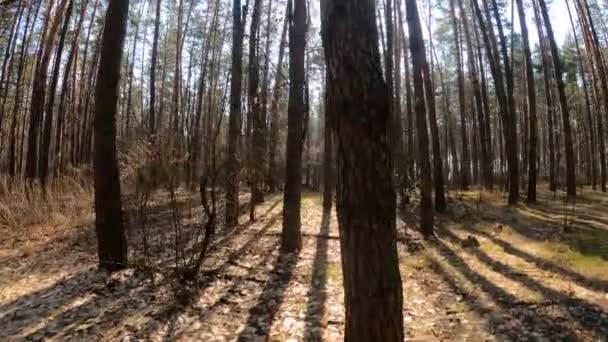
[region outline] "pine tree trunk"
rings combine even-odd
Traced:
[[[414,98],[414,110],[416,114],[416,118],[418,142],[418,160],[420,172],[420,189],[421,193],[420,206],[420,219],[421,231],[425,237],[429,237],[433,235],[433,214],[431,193],[432,189],[431,168],[429,158],[428,144],[429,146],[426,112],[424,85],[424,66],[428,66],[426,59],[422,30],[417,7],[415,0],[406,0],[406,8],[410,47],[413,64]]]
[[[162,0],[157,0],[156,5],[156,14],[155,18],[153,42],[151,57],[150,68],[150,97],[148,118],[149,130],[149,135],[153,140],[155,135],[157,130],[156,125],[156,114],[155,110],[156,100],[156,70],[158,55],[158,45],[160,26],[160,21],[161,5]]]
[[[462,62],[460,36],[458,29],[458,22],[456,18],[455,11],[454,0],[449,0],[450,12],[454,37],[454,49],[456,58],[456,62],[458,86],[459,110],[460,115],[461,137],[462,148],[460,174],[460,186],[462,190],[467,190],[470,183],[470,172],[471,168],[469,146],[469,141],[467,132],[465,96],[463,67]]]
[[[262,120],[261,113],[259,93],[259,60],[258,51],[262,0],[254,0],[251,24],[250,23],[249,42],[248,87],[249,118],[251,121],[251,138],[249,142],[249,181],[251,189],[250,216],[251,221],[255,221],[255,209],[256,205],[264,201],[264,196],[261,188],[263,171],[263,158],[264,150],[263,131],[266,123]]]
[[[397,255],[395,218],[396,202],[392,179],[392,157],[389,133],[391,99],[381,71],[374,1],[327,0],[322,2],[322,38],[328,69],[333,112],[333,130],[337,139],[337,167],[338,173],[337,204],[345,295],[346,322],[345,327],[345,340],[351,342],[373,341],[394,342],[403,340],[402,290]],[[358,77],[353,77],[352,67],[356,68]]]
[[[479,78],[474,50],[468,23],[468,19],[465,12],[462,0],[458,0],[459,11],[463,26],[466,45],[468,54],[469,70],[473,88],[475,105],[476,109],[478,126],[479,155],[482,183],[486,188],[491,188],[492,179],[492,172],[490,142],[490,136],[486,131],[487,127],[486,122],[486,118],[487,112],[485,112],[484,100],[480,83]]]
[[[106,16],[95,96],[95,156],[94,160],[95,174],[95,198],[96,228],[98,243],[99,267],[109,271],[119,270],[127,266],[127,246],[122,214],[120,180],[116,150],[116,111],[119,88],[121,60],[128,16],[129,0],[110,0]]]
[[[38,174],[38,161],[39,133],[42,123],[46,98],[46,83],[48,72],[48,66],[55,40],[56,34],[68,1],[63,0],[58,6],[52,20],[52,10],[50,5],[45,21],[45,26],[42,31],[41,40],[37,56],[37,61],[34,76],[30,108],[30,116],[28,132],[28,138],[26,162],[26,177],[33,180]],[[50,23],[49,27],[46,26]]]
[[[412,109],[412,103],[410,67],[407,38],[404,32],[401,5],[396,6],[397,9],[399,20],[398,19],[400,34],[402,41],[402,46],[405,74],[404,72],[405,82],[405,89],[406,137],[406,142],[405,159],[407,174],[409,180],[408,185],[410,186],[414,184],[416,177],[414,169],[414,166],[416,158],[416,154],[414,146],[414,115]]]
[[[19,54],[20,55],[17,74],[17,78],[15,86],[15,101],[12,112],[12,118],[10,127],[9,148],[9,175],[12,179],[16,176],[18,163],[17,162],[16,145],[18,122],[22,103],[28,103],[21,100],[23,88],[22,81],[25,75],[27,69],[26,60],[27,50],[29,46],[31,37],[30,28],[30,23],[35,23],[41,6],[39,3],[36,8],[33,21],[31,20],[32,10],[32,5],[28,6],[28,15],[26,21],[22,42]]]
[[[279,101],[281,97],[281,92],[282,86],[285,82],[285,77],[283,73],[283,61],[285,52],[285,48],[287,44],[287,26],[288,22],[289,6],[286,6],[286,13],[284,18],[279,47],[279,52],[274,83],[272,99],[270,107],[270,130],[269,143],[268,186],[270,191],[275,192],[278,186],[277,181],[277,164],[276,159],[279,136]]]
[[[65,38],[69,27],[73,9],[73,0],[69,0],[62,29],[60,33],[59,40],[56,51],[55,61],[48,94],[49,98],[46,107],[44,121],[44,127],[40,149],[39,176],[43,185],[46,186],[47,181],[49,174],[51,143],[53,124],[54,105],[56,96],[55,96],[59,79],[59,73],[63,51],[65,44]]]
[[[538,143],[536,103],[536,93],[533,68],[527,27],[525,13],[522,0],[516,0],[518,14],[520,24],[525,62],[527,86],[527,95],[529,122],[529,140],[528,163],[528,179],[527,202],[532,203],[536,202],[537,163],[537,149]]]
[[[324,123],[324,139],[323,162],[323,207],[324,213],[330,213],[333,205],[333,195],[335,184],[333,169],[333,151],[334,147],[333,140],[332,115],[335,111],[333,104],[332,94],[330,92],[330,88],[328,82],[330,79],[326,71],[326,79],[324,88],[326,93],[325,98]]]
[[[304,100],[305,80],[306,17],[306,4],[304,0],[294,0],[293,9],[290,13],[289,30],[289,75],[290,83],[288,113],[288,123],[285,180],[281,250],[285,252],[294,252],[300,249],[302,245],[300,233],[301,228],[300,203],[302,176],[301,178],[304,123],[306,108]],[[288,0],[291,5],[292,0]]]
[[[269,79],[271,38],[272,22],[273,0],[269,0],[268,2],[266,30],[263,73],[262,80],[262,87],[260,96],[261,108],[261,115],[260,120],[263,124],[261,135],[261,142],[260,153],[257,157],[261,159],[261,168],[259,172],[260,181],[259,182],[261,188],[270,183],[270,179],[268,169],[268,159],[267,159],[269,150],[268,141],[268,128],[267,124],[268,118],[268,96],[270,84]]]
[[[515,122],[511,112],[510,107],[507,101],[507,94],[504,87],[504,81],[500,59],[492,27],[486,26],[482,17],[482,13],[476,0],[472,0],[475,11],[484,43],[494,82],[499,107],[499,111],[501,115],[502,129],[504,140],[504,144],[511,147],[507,148],[508,156],[507,161],[509,172],[509,196],[508,203],[511,205],[516,203],[519,197],[518,180],[517,149],[512,145],[515,144],[516,134],[511,124]]]
[[[232,70],[231,75],[230,107],[229,120],[225,186],[226,188],[226,198],[225,225],[230,228],[235,227],[238,223],[238,193],[240,165],[238,155],[239,138],[241,127],[241,99],[242,77],[242,60],[244,19],[246,16],[246,12],[241,16],[241,0],[233,0],[233,30],[232,35],[233,41],[231,66]]]
[[[538,0],[544,24],[551,49],[551,53],[553,62],[554,72],[562,115],[564,139],[564,146],[566,162],[566,185],[567,195],[570,199],[576,197],[576,189],[575,166],[572,131],[571,126],[568,106],[564,83],[562,77],[562,66],[557,45],[554,36],[546,5],[544,0]]]
[[[589,140],[589,146],[588,150],[591,156],[589,160],[591,168],[591,173],[592,187],[595,191],[597,183],[597,165],[596,161],[597,155],[597,150],[593,118],[590,102],[587,80],[584,67],[583,66],[583,57],[579,43],[578,36],[568,1],[566,1],[566,5],[571,25],[577,51],[579,67],[582,81],[585,100],[585,110],[587,114],[587,121]],[[605,167],[602,166],[604,176],[603,179],[605,179]],[[605,188],[605,181],[604,183],[604,190]]]
[[[593,60],[599,81],[599,86],[601,90],[605,115],[608,115],[608,72],[602,55],[598,37],[589,8],[588,2],[584,1],[585,7],[584,11],[580,1],[578,4],[580,21],[582,30],[587,32],[589,44],[587,45],[589,50],[593,53]],[[607,178],[604,133],[602,127],[600,114],[598,117],[598,136],[600,153],[601,190],[606,193],[606,176]],[[585,10],[587,15],[585,17]]]

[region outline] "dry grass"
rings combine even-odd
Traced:
[[[57,177],[48,186],[46,191],[38,184],[29,184],[25,181],[17,180],[11,180],[5,177],[0,178],[0,229],[18,230],[27,227],[38,225],[53,225],[64,224],[89,212],[92,205],[93,183],[84,171],[72,171],[70,175]]]

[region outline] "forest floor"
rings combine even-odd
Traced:
[[[96,246],[92,211],[23,228],[0,227],[0,341],[38,340],[119,341],[150,340],[253,341],[342,341],[344,325],[342,276],[336,214],[322,215],[320,195],[306,193],[302,201],[303,250],[297,255],[281,255],[279,251],[282,204],[280,195],[269,195],[258,209],[258,219],[251,223],[244,211],[238,227],[231,231],[221,231],[195,285],[186,287],[187,296],[168,271],[175,262],[174,209],[178,208],[182,228],[196,227],[200,210],[197,194],[179,192],[176,206],[169,205],[168,195],[159,193],[148,208],[149,262],[143,262],[137,213],[128,212],[131,268],[109,276],[96,270]],[[404,321],[407,341],[606,341],[608,337],[608,195],[586,190],[575,204],[568,204],[548,191],[540,191],[539,204],[505,207],[506,199],[498,192],[450,192],[449,212],[437,216],[437,239],[428,243],[417,234],[414,204],[401,214],[398,225],[399,247],[404,294]]]

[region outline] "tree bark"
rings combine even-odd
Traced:
[[[522,0],[516,0],[522,38],[525,62],[527,86],[527,95],[529,122],[529,140],[528,163],[528,179],[527,202],[532,203],[536,202],[537,162],[537,149],[538,143],[536,103],[536,93],[533,68],[527,27],[525,13]]]
[[[225,186],[226,188],[226,200],[225,223],[226,227],[232,228],[238,224],[238,194],[240,163],[238,157],[239,138],[241,127],[241,100],[242,78],[242,57],[244,29],[244,18],[246,18],[246,6],[244,13],[241,18],[241,0],[233,0],[233,30],[232,35],[233,41],[231,65],[232,70],[231,75],[230,107],[229,120]]]
[[[262,0],[254,0],[249,36],[248,90],[249,119],[251,120],[251,136],[249,154],[249,179],[251,190],[250,213],[250,221],[255,220],[255,209],[256,205],[264,201],[264,196],[261,187],[263,177],[263,163],[264,145],[263,132],[266,123],[262,119],[259,95],[259,60],[258,51],[262,4]]]
[[[566,187],[567,195],[570,199],[576,197],[576,185],[573,144],[572,132],[568,105],[566,96],[564,83],[562,77],[562,66],[557,45],[555,41],[553,30],[549,17],[547,7],[544,0],[538,0],[544,24],[551,49],[554,71],[558,94],[562,115],[564,139],[564,146],[566,161]]]
[[[96,228],[98,243],[99,267],[112,272],[127,267],[127,246],[122,214],[120,180],[116,150],[116,114],[120,76],[120,69],[128,15],[129,0],[110,0],[106,16],[95,96],[95,156],[94,161],[95,173],[95,198]]]
[[[270,125],[269,148],[268,183],[269,190],[272,192],[276,191],[278,185],[276,177],[277,173],[277,161],[276,163],[277,148],[279,137],[279,101],[281,97],[282,84],[285,82],[285,77],[283,74],[283,62],[285,51],[285,47],[287,43],[287,29],[289,10],[289,6],[286,6],[286,10],[279,46],[279,52],[275,75],[272,99],[270,107]]]
[[[300,231],[301,227],[300,207],[301,187],[302,152],[304,135],[304,120],[306,109],[306,105],[304,101],[305,81],[305,71],[306,25],[307,19],[306,4],[305,0],[289,0],[289,4],[294,4],[289,17],[289,55],[290,59],[289,68],[290,88],[289,93],[287,142],[284,199],[283,224],[281,250],[285,252],[293,252],[299,250],[302,246]]]
[[[59,79],[59,71],[60,69],[62,56],[65,44],[65,38],[69,27],[73,9],[73,0],[69,0],[66,11],[62,29],[60,33],[58,45],[56,51],[55,61],[48,94],[49,97],[45,111],[43,135],[40,150],[39,177],[43,186],[46,186],[49,173],[50,156],[52,131],[53,127],[53,117],[55,100],[56,96],[55,96]],[[69,75],[69,68],[66,72],[66,75]]]
[[[338,177],[337,192],[337,205],[345,294],[346,323],[345,328],[345,340],[350,342],[367,341],[397,342],[403,340],[402,289],[397,257],[395,219],[396,202],[392,179],[392,156],[389,135],[391,97],[382,76],[377,29],[374,16],[376,2],[369,0],[350,1],[346,0],[324,0],[321,6],[323,44],[329,75],[329,85],[335,112],[331,113],[338,151],[337,162]]]
[[[68,0],[63,0],[58,6],[55,13],[54,18],[51,19],[52,11],[50,5],[45,21],[45,27],[43,28],[34,77],[30,108],[30,118],[28,132],[28,138],[26,162],[26,177],[33,180],[38,174],[38,163],[39,131],[42,123],[46,98],[46,83],[48,72],[48,66],[57,31],[67,4]],[[53,20],[49,27],[46,26]]]
[[[458,86],[459,110],[460,115],[461,137],[461,149],[460,184],[461,190],[468,190],[470,182],[470,174],[471,166],[470,159],[469,142],[467,130],[466,115],[465,92],[463,67],[462,62],[460,36],[458,28],[458,22],[456,18],[454,2],[456,0],[449,0],[450,12],[454,37],[454,50],[456,58],[456,63]]]
[[[154,135],[156,135],[156,115],[155,111],[156,99],[156,70],[158,54],[158,45],[160,26],[160,22],[161,4],[162,0],[157,0],[156,5],[156,12],[154,30],[153,43],[151,56],[150,71],[150,89],[149,118],[148,116],[149,124],[149,134],[152,139],[154,139]]]

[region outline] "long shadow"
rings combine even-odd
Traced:
[[[239,310],[238,303],[231,300],[234,297],[238,297],[240,294],[239,288],[244,285],[245,282],[261,282],[258,277],[261,270],[265,269],[266,264],[272,256],[274,250],[278,247],[279,239],[269,247],[271,248],[265,249],[264,255],[252,266],[248,270],[247,274],[244,276],[235,277],[229,276],[228,277],[233,278],[231,286],[226,290],[224,294],[211,305],[201,310],[198,314],[200,321],[204,321],[211,317],[214,314],[223,306],[232,305],[238,305],[231,310]],[[168,329],[167,338],[172,337],[175,341],[183,337],[181,333],[174,336],[170,336],[172,333],[172,329]]]
[[[282,211],[273,215],[263,227],[250,236],[248,240],[236,250],[229,254],[227,258],[219,265],[210,269],[205,269],[200,272],[203,279],[199,280],[194,291],[189,293],[185,296],[167,304],[165,310],[159,314],[160,321],[169,325],[169,327],[174,326],[176,321],[181,313],[194,301],[202,295],[206,289],[210,287],[230,266],[235,264],[237,260],[247,255],[247,253],[257,241],[259,241],[281,216]],[[159,326],[147,324],[140,329],[148,334],[153,333]],[[228,241],[224,240],[216,245],[218,246],[226,243]],[[233,231],[230,236],[234,237],[236,235]],[[269,209],[265,214],[270,213]]]
[[[469,249],[464,250],[468,253],[474,256],[493,271],[501,274],[506,277],[523,285],[530,289],[542,294],[547,299],[556,301],[567,309],[571,317],[581,326],[596,332],[598,327],[604,327],[601,332],[608,333],[608,313],[598,306],[581,299],[568,296],[544,285],[522,272],[516,270],[504,263],[493,259],[484,252],[477,248]],[[441,230],[443,236],[455,243],[463,243],[460,238],[446,229]],[[462,259],[454,254],[452,258],[459,258],[462,262]],[[464,265],[464,261],[460,264]],[[448,246],[442,245],[446,248]]]
[[[489,233],[467,226],[463,226],[465,230],[483,236],[502,248],[504,252],[520,258],[536,266],[541,269],[550,271],[562,277],[566,277],[579,285],[595,291],[601,291],[608,292],[608,281],[606,280],[589,277],[582,275],[578,273],[551,261],[535,256],[515,247],[509,243]]]
[[[533,210],[528,212],[542,217],[530,217],[521,213],[513,212],[516,222],[508,216],[494,214],[484,220],[499,223],[509,227],[518,234],[532,240],[539,241],[544,241],[548,239],[560,238],[560,241],[566,244],[572,249],[586,256],[600,257],[605,260],[608,260],[608,249],[605,245],[608,238],[608,230],[597,228],[591,224],[576,220],[576,214],[573,218],[574,220],[568,225],[576,230],[572,234],[563,233],[564,223],[548,216],[546,213],[540,212],[532,207],[526,207],[526,209],[533,208]],[[463,203],[470,211],[475,212],[471,203]],[[462,220],[453,220],[458,224]],[[490,206],[490,208],[498,209],[498,208]]]
[[[320,327],[324,312],[325,304],[327,299],[326,286],[327,280],[326,275],[327,269],[328,247],[328,239],[321,236],[329,236],[330,220],[331,211],[324,210],[320,229],[317,240],[315,255],[314,259],[310,286],[307,294],[308,300],[305,318],[306,326],[304,337],[305,341],[322,341],[322,330]]]
[[[472,284],[479,288],[488,295],[494,303],[500,307],[502,311],[496,312],[489,308],[481,305],[479,298],[461,289],[459,291],[466,294],[465,298],[467,298],[471,305],[482,314],[490,314],[490,323],[496,328],[510,321],[516,320],[520,322],[517,329],[503,329],[501,333],[505,335],[508,340],[520,340],[519,332],[523,325],[533,325],[534,329],[546,335],[555,334],[574,337],[574,331],[564,323],[554,317],[546,315],[541,312],[530,310],[523,310],[520,308],[531,308],[538,303],[528,303],[520,301],[513,295],[507,292],[482,275],[470,268],[462,258],[440,240],[438,240],[435,245],[438,252],[453,268],[459,272]],[[534,322],[542,322],[542,324],[537,324]],[[500,317],[501,314],[508,317]]]
[[[0,337],[9,337],[21,334],[42,322],[54,312],[64,305],[72,301],[83,294],[79,292],[70,290],[78,286],[94,275],[95,271],[91,268],[79,273],[75,274],[52,285],[16,299],[0,306]]]
[[[285,253],[281,252],[275,261],[270,277],[266,283],[262,292],[258,298],[256,305],[249,310],[249,316],[245,327],[255,327],[256,335],[268,338],[271,326],[283,300],[285,292],[293,275],[298,258],[300,252],[294,253]],[[252,337],[249,329],[244,329],[238,337],[236,341],[244,342],[251,341]]]
[[[94,340],[105,334],[106,330],[118,325],[128,317],[137,315],[144,312],[154,301],[153,290],[143,274],[138,275],[134,273],[125,276],[132,279],[127,279],[123,282],[119,281],[113,285],[105,282],[105,276],[91,267],[51,286],[18,299],[3,306],[0,310],[0,340],[61,340],[76,337],[82,340]]]

